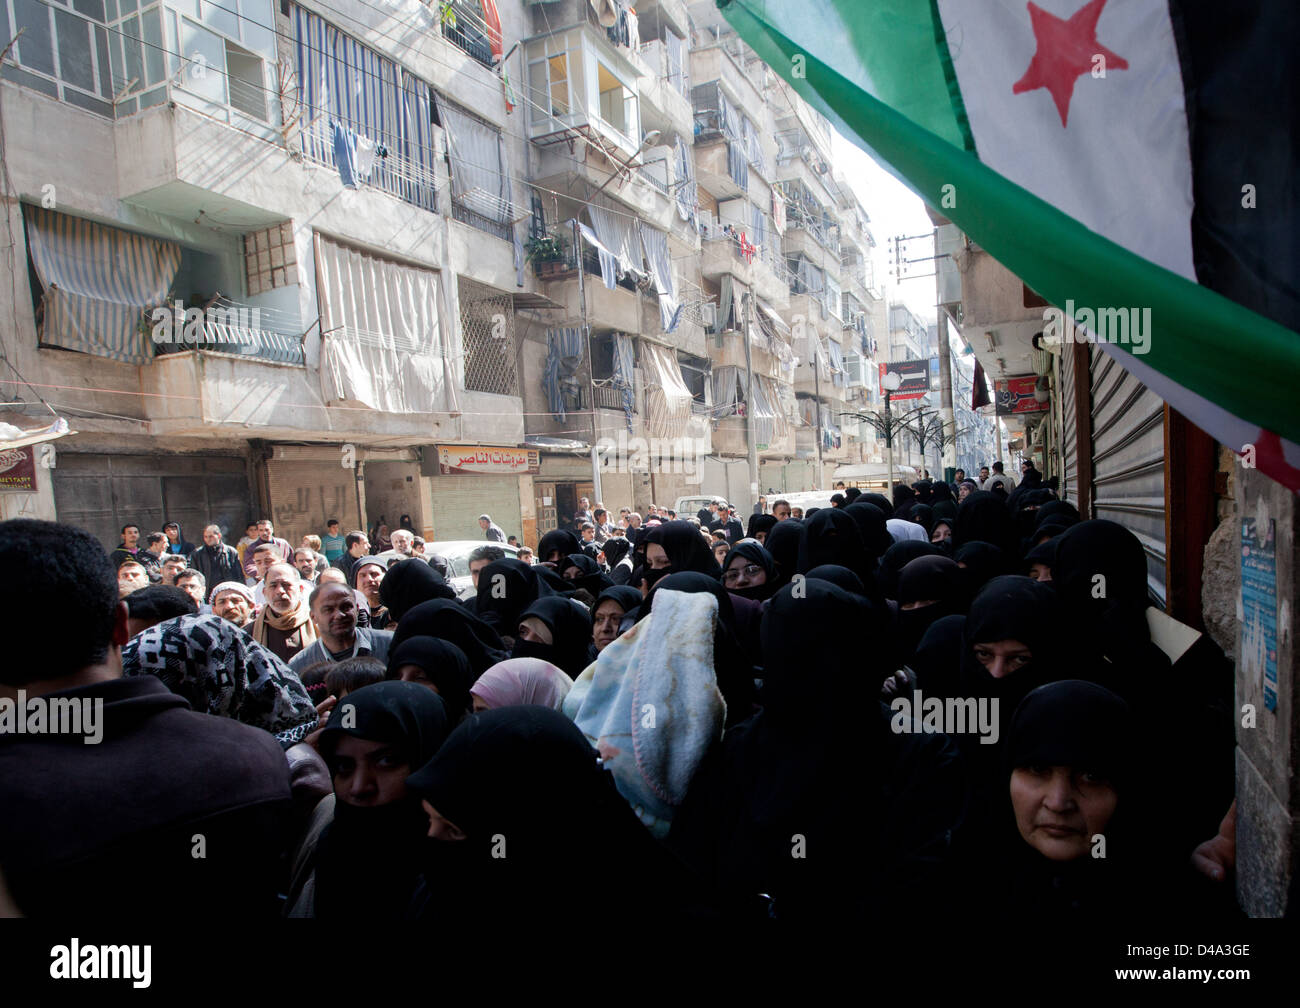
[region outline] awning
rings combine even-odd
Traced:
[[[543,294],[535,292],[514,292],[512,296],[514,310],[551,310],[564,308],[564,306]]]

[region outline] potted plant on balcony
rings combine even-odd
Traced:
[[[541,235],[530,238],[527,244],[527,259],[533,264],[539,278],[544,280],[556,278],[569,272],[569,267],[565,260],[565,253],[563,245],[557,236]]]

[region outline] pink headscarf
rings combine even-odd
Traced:
[[[470,692],[481,699],[492,709],[508,706],[537,704],[558,710],[573,684],[572,679],[555,665],[538,658],[520,657],[499,662],[485,671],[472,686]]]

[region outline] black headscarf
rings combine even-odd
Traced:
[[[770,597],[777,589],[777,574],[775,561],[767,550],[754,539],[743,539],[732,547],[725,556],[722,568],[723,576],[737,557],[744,558],[747,562],[761,566],[766,574],[766,582],[758,586],[742,588],[726,588],[729,593],[745,598],[762,601]]]
[[[604,553],[607,565],[613,570],[626,555],[631,547],[631,543],[624,537],[611,537],[606,539],[601,548]]]
[[[1033,689],[1047,682],[1068,677],[1068,663],[1063,645],[1061,613],[1056,594],[1050,586],[1018,575],[1003,575],[990,580],[972,602],[964,624],[960,695],[999,698],[1003,716]],[[1034,657],[1027,665],[1000,679],[993,678],[975,656],[975,645],[1014,639],[1027,646]]]
[[[888,548],[882,557],[876,572],[877,585],[886,598],[897,600],[899,591],[898,579],[903,568],[910,562],[920,557],[929,556],[942,556],[942,551],[931,543],[918,540],[904,540],[893,544]]]
[[[915,491],[911,488],[897,483],[892,489],[893,499],[891,517],[906,518],[911,506],[917,502]]]
[[[923,479],[915,482],[912,486],[916,493],[918,503],[929,506],[933,498],[931,481]]]
[[[444,917],[449,905],[478,925],[521,916],[556,926],[566,907],[588,922],[614,891],[633,892],[647,885],[647,914],[656,916],[664,899],[673,899],[679,882],[671,860],[640,823],[598,761],[598,755],[576,725],[562,713],[539,705],[498,708],[470,716],[451,734],[435,759],[408,779],[407,786],[465,834],[466,840],[443,843],[426,874],[427,888],[452,900],[429,896],[428,916]],[[581,852],[582,871],[563,871],[576,852]],[[445,869],[449,860],[457,866],[453,876]]]
[[[881,510],[881,513],[887,517],[892,517],[894,506],[890,499],[883,494],[875,493],[865,493],[859,499],[859,501],[872,504]]]
[[[812,519],[805,522],[806,532],[799,555],[799,572],[804,573],[818,566],[832,564],[848,567],[861,577],[869,577],[874,566],[869,557],[856,520],[839,509],[821,509]]]
[[[420,603],[434,599],[456,599],[456,591],[429,564],[419,558],[409,558],[398,562],[388,569],[378,589],[383,604],[388,610],[390,620],[399,621],[405,613]]]
[[[893,538],[887,527],[887,516],[879,507],[862,498],[845,507],[845,513],[857,523],[867,555],[877,561],[893,543]]]
[[[517,638],[512,653],[512,657],[535,657],[551,662],[575,680],[588,665],[588,653],[593,631],[591,614],[584,607],[565,597],[552,596],[539,599],[521,613],[520,621],[533,616],[547,626],[553,638],[549,645]]]
[[[862,492],[858,487],[848,487],[844,492],[846,506],[855,502]]]
[[[606,600],[614,601],[623,611],[625,615],[634,611],[641,605],[643,599],[639,590],[627,585],[616,585],[604,589],[589,608],[593,618],[601,603]]]
[[[476,610],[478,618],[493,629],[500,636],[513,638],[518,628],[520,613],[539,598],[557,594],[552,580],[565,584],[558,573],[547,567],[529,564],[511,557],[491,562],[479,571]]]
[[[756,539],[759,533],[766,535],[778,523],[774,515],[768,514],[756,514],[750,516],[745,537]]]
[[[430,636],[447,641],[457,646],[466,657],[476,678],[496,663],[510,657],[501,639],[493,629],[458,603],[442,599],[437,599],[418,605],[405,614],[399,622],[389,649],[394,650],[407,639],[416,636]]]
[[[360,807],[336,799],[333,821],[323,830],[316,851],[314,916],[329,919],[399,919],[404,916],[419,879],[427,820],[417,797],[411,796],[382,806]],[[320,753],[335,773],[335,748],[343,735],[386,744],[414,770],[432,758],[448,735],[448,720],[442,700],[433,691],[413,683],[382,682],[351,692],[334,707],[319,740]],[[365,885],[358,885],[357,871],[365,872]]]
[[[994,577],[1011,572],[1006,554],[996,546],[983,541],[971,541],[954,550],[953,558],[960,565],[965,565],[965,571],[968,596],[972,598]]]
[[[1042,524],[1049,520],[1064,524],[1068,527],[1079,523],[1080,517],[1078,510],[1074,505],[1066,501],[1056,499],[1043,504],[1036,513],[1036,524]]]
[[[593,596],[597,595],[606,588],[612,586],[613,582],[601,569],[597,560],[585,553],[570,554],[560,564],[558,570],[562,574],[571,568],[577,568],[580,572],[578,577],[568,581],[571,586],[588,591]]]
[[[931,506],[924,504],[917,504],[912,507],[909,519],[915,523],[920,524],[925,530],[928,536],[933,529],[934,521],[934,516]]]
[[[828,564],[817,567],[808,572],[807,577],[811,580],[815,579],[827,582],[853,594],[863,596],[867,594],[865,586],[857,574],[842,566]]]
[[[1121,790],[1126,777],[1132,774],[1132,719],[1128,705],[1117,695],[1101,686],[1083,680],[1065,680],[1047,684],[1031,691],[1017,707],[1010,725],[1006,756],[1007,768],[1068,766],[1099,775]]]
[[[909,664],[914,652],[929,627],[942,617],[958,614],[963,610],[966,597],[960,569],[954,561],[944,556],[922,556],[908,562],[899,573],[897,601],[900,607],[897,617],[899,631],[897,643],[900,663]],[[905,609],[906,604],[933,599],[935,603],[921,608]]]
[[[539,562],[547,562],[554,553],[558,552],[560,562],[570,554],[582,552],[582,544],[578,536],[567,530],[561,529],[555,529],[543,535],[540,539],[536,555]]]
[[[706,544],[700,530],[690,522],[679,520],[662,524],[646,533],[643,539],[646,545],[658,544],[667,555],[670,566],[666,569],[673,572],[694,571],[715,578],[720,576],[721,570],[710,546]],[[651,584],[664,574],[647,569],[646,576],[653,579]]]
[[[420,668],[442,698],[452,724],[458,723],[471,707],[470,688],[475,680],[469,661],[459,647],[446,641],[426,636],[414,636],[407,639],[389,651],[387,677],[396,680],[403,666],[414,665]]]
[[[959,549],[967,543],[978,540],[998,546],[1009,558],[1017,555],[1019,542],[1014,521],[1004,502],[991,493],[979,491],[971,494],[959,506],[953,538],[954,549]]]
[[[774,559],[777,567],[777,581],[779,587],[788,584],[799,570],[799,559],[805,531],[804,524],[799,520],[788,519],[779,522],[770,530],[763,546]]]
[[[1044,565],[1051,569],[1055,563],[1056,552],[1059,544],[1060,534],[1043,542],[1027,551],[1025,558],[1026,571],[1027,575],[1031,566],[1036,563]]]

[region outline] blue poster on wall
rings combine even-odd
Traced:
[[[1264,700],[1267,710],[1277,713],[1277,607],[1275,537],[1275,521],[1270,519],[1265,528],[1253,518],[1245,517],[1242,521],[1241,591],[1243,608],[1242,664],[1256,680],[1262,670]]]

